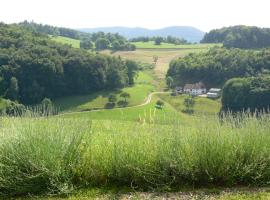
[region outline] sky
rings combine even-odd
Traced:
[[[241,24],[246,25],[253,25],[261,27],[270,27],[270,0],[178,0],[1,0],[1,4],[0,21],[7,23],[11,23],[20,22],[26,20],[44,24],[72,28],[86,28],[116,26],[139,27],[154,29],[170,26],[193,26],[206,32],[212,29]]]

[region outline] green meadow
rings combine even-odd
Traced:
[[[78,40],[66,37],[60,36],[52,36],[51,39],[56,42],[58,42],[64,44],[70,45],[75,48],[80,48],[80,40]]]
[[[137,47],[135,48],[142,49],[201,49],[210,48],[216,46],[221,46],[221,44],[192,44],[178,45],[167,43],[161,43],[161,45],[155,45],[155,43],[154,41],[151,41],[147,42],[131,42]]]
[[[148,72],[139,72],[134,85],[130,87],[122,88],[124,89],[113,91],[104,91],[95,93],[90,95],[72,96],[58,99],[54,100],[55,107],[60,109],[60,111],[83,111],[97,109],[104,109],[108,101],[108,97],[113,94],[118,98],[116,99],[121,100],[120,94],[123,92],[126,92],[130,94],[130,99],[129,97],[127,106],[133,106],[141,104],[145,102],[148,96],[152,92],[156,90],[153,84],[153,80],[152,76],[150,76]]]

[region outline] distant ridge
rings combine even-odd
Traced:
[[[156,36],[160,36],[165,37],[169,35],[176,37],[183,38],[190,42],[200,42],[200,41],[203,37],[205,33],[202,31],[194,27],[188,26],[170,26],[172,27],[167,27],[160,29],[149,29],[137,27],[133,28],[125,27],[109,27],[91,28],[87,28],[77,29],[84,32],[86,32],[91,33],[101,31],[107,33],[109,32],[114,33],[118,33],[123,36],[124,36],[129,39],[132,38],[142,36],[147,36],[151,37]]]

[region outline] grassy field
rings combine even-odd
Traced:
[[[127,87],[120,90],[114,91],[104,91],[95,93],[90,95],[72,96],[58,99],[54,100],[54,105],[62,111],[79,111],[97,109],[103,109],[108,102],[108,98],[110,94],[114,94],[116,95],[118,100],[120,100],[121,99],[120,94],[122,92],[128,92],[130,95],[128,106],[132,106],[140,104],[144,102],[149,94],[154,91],[155,91],[155,87],[153,85],[153,78],[146,72],[139,72],[138,76],[135,82],[135,85],[131,87]]]
[[[165,87],[164,77],[169,67],[169,64],[171,60],[179,57],[182,57],[189,54],[190,53],[197,53],[207,50],[205,49],[184,49],[180,50],[166,49],[139,49],[135,51],[120,51],[112,53],[111,52],[107,50],[102,52],[102,53],[116,56],[120,56],[126,59],[129,59],[144,63],[151,64],[154,66],[154,74],[156,77],[156,79],[162,87]],[[153,58],[155,56],[159,57],[158,58],[156,65],[154,65]]]
[[[181,117],[183,119],[183,123],[188,121],[188,117],[184,115],[182,115],[176,112],[173,107],[169,104],[165,104],[164,108],[162,109],[157,109],[155,108],[156,102],[159,98],[155,96],[154,96],[150,104],[143,106],[129,108],[121,109],[114,109],[98,111],[93,112],[73,113],[67,113],[63,115],[61,115],[61,117],[68,118],[79,118],[95,120],[108,120],[127,121],[145,123],[152,123],[157,120],[159,124],[166,123],[168,123],[169,119],[169,118],[165,116],[171,116],[172,119]]]
[[[52,40],[63,44],[67,44],[70,45],[75,48],[80,48],[80,40],[78,40],[66,37],[60,36],[52,36],[51,38]]]
[[[221,108],[221,104],[220,99],[216,100],[214,100],[202,97],[195,97],[195,101],[194,114],[197,115],[215,115],[219,112]],[[186,96],[186,95],[171,96],[170,94],[160,94],[159,97],[170,104],[171,105],[179,112],[182,112],[184,109],[185,108],[183,103]]]
[[[190,118],[188,125],[183,126],[183,121],[173,116],[167,123],[161,124],[153,118],[152,123],[133,122],[114,120],[92,120],[88,118],[65,118],[61,117],[55,118],[8,118],[4,117],[0,118],[1,125],[0,130],[1,137],[0,146],[0,193],[8,195],[20,195],[32,193],[66,193],[74,191],[77,187],[92,186],[115,186],[149,190],[155,188],[167,190],[188,186],[201,186],[205,187],[214,185],[224,187],[242,185],[268,185],[270,178],[270,160],[269,156],[270,146],[270,116],[266,115],[259,118],[247,115],[240,118],[233,118],[229,116],[221,121],[219,118]],[[170,119],[170,115],[166,113],[164,120]]]
[[[165,86],[164,82],[164,78],[167,71],[168,70],[170,61],[174,59],[179,57],[183,57],[189,54],[190,53],[198,53],[206,51],[211,47],[214,45],[208,44],[197,44],[193,45],[188,45],[189,48],[183,48],[186,46],[182,44],[182,48],[177,49],[169,48],[171,49],[161,48],[154,48],[146,49],[148,48],[142,49],[138,49],[135,51],[123,51],[113,52],[113,53],[107,50],[100,53],[102,53],[116,56],[120,56],[126,59],[130,59],[136,61],[150,64],[154,64],[153,56],[154,57],[158,57],[157,63],[155,64],[154,69],[155,74],[157,81],[161,82],[161,87]]]
[[[161,43],[161,45],[155,45],[154,41],[150,41],[148,42],[132,42],[134,43],[131,43],[135,45],[137,49],[201,49],[210,48],[216,46],[221,46],[221,44],[192,44],[182,45],[178,45],[167,43]]]

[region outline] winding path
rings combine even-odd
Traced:
[[[131,106],[125,107],[120,107],[112,109],[101,108],[99,109],[95,109],[87,111],[83,111],[69,112],[58,114],[58,116],[68,115],[71,114],[75,114],[91,112],[97,112],[105,110],[119,110],[132,108],[141,107],[147,105],[152,102],[151,101],[153,96],[153,95],[160,94],[168,94],[171,92],[154,92],[150,93],[147,97],[146,101],[138,105]]]

